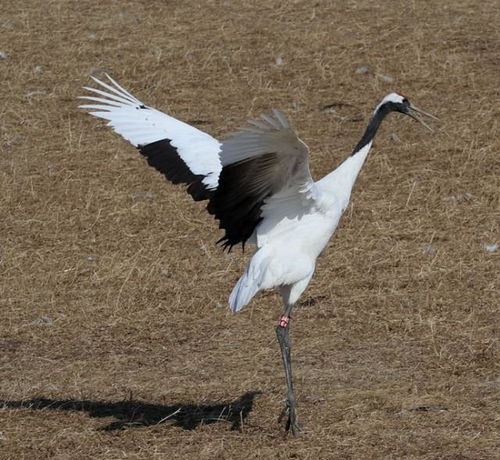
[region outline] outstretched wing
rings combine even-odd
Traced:
[[[115,82],[110,76],[106,75],[110,82],[109,84],[92,77],[103,89],[84,87],[93,94],[79,97],[93,103],[81,105],[81,108],[91,110],[89,114],[108,120],[108,124],[119,134],[139,149],[147,159],[148,163],[162,173],[173,183],[184,183],[188,185],[188,191],[195,200],[208,199],[217,187],[220,172],[222,168],[219,156],[221,144],[211,136],[189,125],[144,104]]]
[[[275,200],[293,200],[295,207],[288,207],[288,212],[301,213],[301,203],[313,199],[315,190],[308,166],[308,148],[297,136],[283,113],[275,109],[272,115],[261,114],[261,119],[248,122],[251,126],[238,131],[222,143],[220,156],[223,167],[220,175],[218,188],[210,199],[207,209],[220,221],[220,228],[225,229],[225,235],[220,241],[229,249],[240,242],[244,244],[251,236],[263,217],[263,209]]]

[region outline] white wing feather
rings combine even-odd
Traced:
[[[112,85],[92,77],[94,81],[108,91],[92,88],[84,88],[95,94],[91,96],[83,96],[79,98],[88,100],[94,103],[79,106],[90,110],[90,114],[108,121],[108,125],[124,138],[136,147],[143,146],[164,139],[169,139],[172,146],[176,148],[179,156],[186,164],[193,174],[206,176],[202,182],[210,189],[215,189],[218,184],[219,175],[222,168],[219,155],[221,145],[219,141],[204,132],[153,108],[148,107],[115,82],[110,76],[106,75]]]

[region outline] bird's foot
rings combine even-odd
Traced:
[[[288,400],[286,400],[284,408],[282,410],[278,419],[278,423],[281,423],[284,417],[287,416],[287,420],[285,426],[285,430],[295,436],[304,430],[301,427],[298,422],[297,414],[295,405]]]

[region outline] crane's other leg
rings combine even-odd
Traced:
[[[302,430],[298,424],[296,402],[293,386],[292,372],[291,351],[291,345],[289,335],[291,312],[293,308],[293,304],[288,304],[285,308],[284,314],[282,315],[276,328],[277,337],[280,347],[284,368],[287,387],[287,399],[283,410],[278,420],[280,423],[284,415],[287,415],[286,430],[291,431],[294,436]]]

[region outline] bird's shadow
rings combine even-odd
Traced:
[[[252,409],[255,396],[262,392],[252,391],[245,393],[234,401],[209,404],[184,404],[164,405],[147,403],[135,400],[127,400],[115,402],[71,399],[65,400],[58,400],[39,397],[27,400],[0,400],[0,408],[40,410],[73,411],[85,412],[91,417],[97,418],[114,417],[116,420],[100,428],[100,430],[110,431],[128,428],[135,428],[163,424],[180,427],[187,430],[192,430],[203,424],[210,424],[220,422],[230,423],[233,431],[241,428],[243,422]]]

